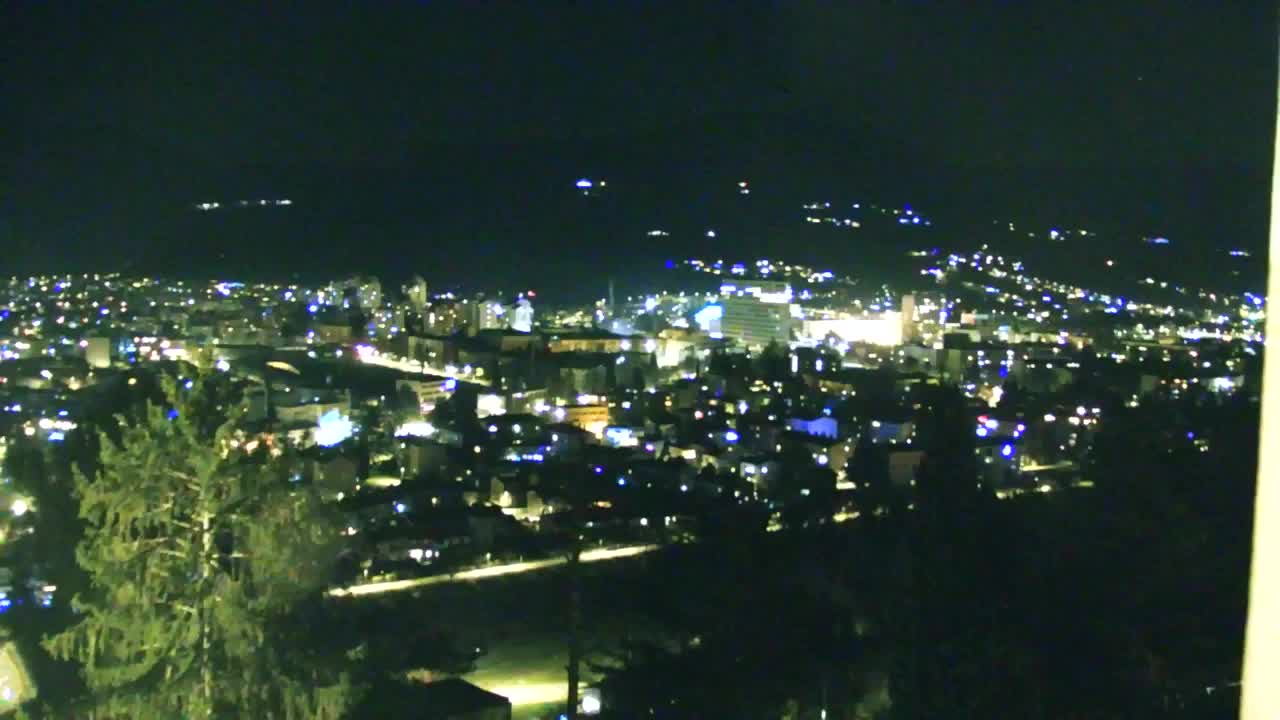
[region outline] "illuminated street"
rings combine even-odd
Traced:
[[[486,379],[477,377],[472,373],[460,372],[457,368],[437,367],[418,361],[396,359],[371,349],[359,353],[360,360],[365,364],[387,368],[403,372],[453,378],[476,384],[488,386],[490,382]]]
[[[473,569],[450,574],[408,579],[368,583],[330,590],[329,595],[336,597],[356,597],[397,592],[433,585],[472,581],[531,572],[564,565],[568,562],[567,557],[560,556],[539,560],[505,564]],[[581,563],[592,563],[633,557],[659,549],[659,545],[634,545],[625,547],[600,549],[582,552]]]

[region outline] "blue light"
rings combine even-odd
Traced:
[[[179,412],[175,409],[170,409],[167,414],[167,419],[172,420],[179,418]]]
[[[912,224],[919,224],[920,220],[919,216],[913,216],[912,220]]]
[[[978,437],[987,437],[989,431],[984,427],[979,427],[975,430]]]
[[[457,380],[454,378],[449,378],[444,382],[443,386],[446,391],[452,391],[456,389],[457,385]]]
[[[736,431],[730,430],[725,433],[725,440],[730,443],[736,443],[740,437]]]
[[[713,320],[720,320],[723,316],[723,308],[721,305],[711,304],[706,306],[694,314],[695,322],[704,330],[709,330]]]
[[[621,477],[620,476],[617,480],[618,487],[619,486],[625,486],[626,482],[625,478]]]
[[[308,307],[308,313],[314,314],[318,312],[318,305],[314,304],[310,304]]]
[[[51,442],[59,442],[65,440],[65,434],[60,431],[55,431],[49,433],[48,440]]]
[[[588,189],[592,187],[593,183],[589,180],[584,178],[577,181],[575,186],[582,189]]]
[[[1007,443],[1002,446],[1001,451],[1001,455],[1006,458],[1008,458],[1012,456],[1014,452],[1014,448],[1012,444]]]
[[[1187,439],[1194,439],[1194,432],[1188,430],[1187,435]]]
[[[664,266],[668,269],[674,269],[675,265],[674,261],[671,260],[667,260]]]
[[[594,470],[595,474],[603,474],[603,468],[600,466],[594,466],[593,470]]]
[[[394,504],[394,509],[396,513],[404,513],[407,509],[404,503],[398,502]]]
[[[325,447],[335,446],[353,435],[354,426],[351,420],[342,416],[338,410],[334,409],[325,413],[318,419],[314,437],[316,444]]]

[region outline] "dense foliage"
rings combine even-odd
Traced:
[[[75,488],[85,532],[75,554],[91,585],[74,600],[79,622],[46,642],[53,656],[80,664],[88,691],[76,708],[105,718],[196,717],[338,718],[353,694],[343,650],[310,648],[299,635],[298,615],[317,612],[340,538],[335,520],[308,489],[293,483],[288,452],[237,432],[237,411],[221,402],[216,388],[199,381],[184,388],[167,378],[161,403],[149,403],[137,417],[120,417],[116,436],[102,435],[99,464],[92,473],[77,473]]]

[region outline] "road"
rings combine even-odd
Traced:
[[[406,591],[433,585],[468,582],[537,571],[564,565],[569,561],[564,555],[545,559],[488,566],[448,574],[398,580],[365,583],[342,588],[333,588],[328,594],[334,597],[356,597]],[[582,553],[581,562],[585,564],[628,558],[658,550],[660,545],[648,544],[590,550]]]
[[[461,372],[456,368],[432,366],[422,362],[398,359],[381,353],[375,349],[367,346],[361,346],[357,349],[359,359],[366,364],[393,369],[408,373],[424,374],[441,377],[453,378],[466,382],[486,386],[490,385],[490,381],[484,378],[475,377],[474,373]]]

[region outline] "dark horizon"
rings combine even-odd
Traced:
[[[943,244],[960,245],[992,218],[1036,225],[1095,225],[1122,242],[1165,234],[1194,256],[1240,246],[1264,264],[1274,87],[1275,12],[1258,7],[1087,8],[1072,13],[1018,6],[942,10],[906,5],[848,10],[809,5],[562,7],[474,10],[401,4],[354,18],[339,10],[294,14],[210,6],[130,11],[10,6],[4,15],[15,41],[3,77],[13,102],[2,110],[10,190],[0,198],[0,235],[13,271],[108,268],[215,275],[366,272],[395,275],[417,271],[470,283],[510,265],[554,276],[568,258],[575,274],[659,265],[671,253],[818,254],[823,238],[794,225],[809,200],[913,203],[937,215]],[[288,197],[294,206],[222,214],[193,212],[197,202]],[[571,185],[581,176],[610,180],[612,197],[581,199]],[[830,254],[835,262],[855,264],[867,248],[854,246]],[[643,232],[664,225],[680,232],[655,245]],[[893,239],[870,238],[871,252],[906,250]],[[709,244],[697,229],[714,226],[729,230]],[[733,194],[738,180],[752,183],[749,199]]]

